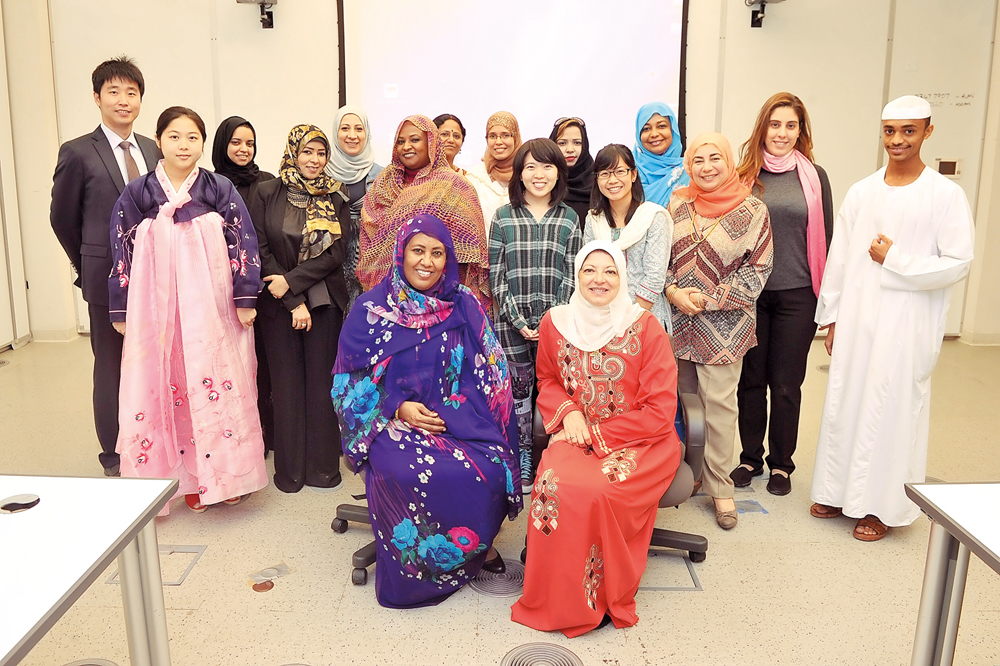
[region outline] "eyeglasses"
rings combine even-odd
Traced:
[[[597,174],[597,179],[603,181],[608,180],[613,174],[618,180],[623,180],[629,176],[632,170],[633,169],[621,167],[612,171],[610,170],[606,170],[602,171]]]
[[[576,123],[585,129],[586,125],[585,122],[581,118],[575,117],[563,117],[554,122],[554,127],[557,127],[567,122],[571,121]]]
[[[487,137],[488,140],[493,141],[497,140],[498,138],[504,140],[509,140],[513,138],[512,134],[508,132],[503,133],[498,135],[494,133],[488,134]]]

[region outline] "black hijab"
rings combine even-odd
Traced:
[[[594,182],[593,166],[594,162],[589,149],[589,141],[586,128],[582,123],[571,120],[562,122],[568,127],[578,127],[581,133],[582,141],[582,152],[573,166],[569,168],[567,183],[568,190],[564,201],[578,214],[581,231],[585,226],[586,216],[589,209]],[[550,140],[557,142],[560,125],[557,121],[550,134]]]
[[[236,129],[241,126],[248,126],[256,137],[255,128],[245,119],[238,116],[231,116],[222,122],[216,132],[214,138],[212,156],[215,172],[226,177],[239,188],[249,186],[257,181],[260,171],[254,160],[256,153],[256,145],[254,149],[254,154],[247,166],[239,166],[228,157],[228,145]]]

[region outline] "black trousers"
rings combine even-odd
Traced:
[[[255,318],[254,327],[255,352],[257,360],[257,381],[258,399],[257,404],[263,438],[265,455],[273,449],[273,440],[274,422],[270,374],[261,323],[262,315]]]
[[[115,452],[119,430],[119,394],[121,375],[121,363],[124,337],[116,331],[109,320],[109,306],[89,303],[88,308],[90,323],[90,338],[94,359],[93,382],[93,407],[96,431],[102,450],[99,456],[100,463],[107,470],[119,464],[119,455]]]
[[[337,485],[340,481],[341,434],[331,399],[332,369],[336,356],[343,315],[336,305],[311,310],[312,326],[309,332],[293,329],[291,313],[279,307],[274,318],[263,315],[259,317],[270,372],[273,412],[274,484],[282,492],[296,492],[306,485],[323,488]]]
[[[739,462],[760,470],[765,463],[771,471],[778,470],[791,474],[795,468],[792,458],[796,448],[801,400],[801,386],[805,377],[809,349],[816,332],[815,315],[817,300],[810,286],[798,289],[763,291],[757,301],[757,345],[745,355],[737,394],[739,414],[738,423],[742,446]],[[764,442],[765,430],[768,436],[768,455],[764,459]],[[770,392],[770,416],[768,420],[768,388]]]

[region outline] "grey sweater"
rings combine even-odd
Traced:
[[[759,177],[764,186],[763,195],[756,186],[753,193],[764,201],[768,209],[772,231],[774,247],[773,270],[765,285],[764,290],[772,291],[811,287],[811,277],[807,257],[806,231],[808,220],[808,212],[805,197],[800,183],[797,168],[777,175],[762,169]],[[831,188],[825,171],[817,165],[817,172],[820,180],[827,245],[831,243],[833,228],[833,209]]]

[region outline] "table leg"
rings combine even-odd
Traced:
[[[137,538],[139,559],[138,558],[142,589],[146,627],[149,640],[149,648],[152,666],[169,666],[170,662],[168,639],[158,546],[155,528],[155,523],[152,519],[140,532]]]
[[[139,560],[139,553],[136,539],[129,543],[122,551],[118,558],[119,567],[120,589],[122,596],[129,653],[131,666],[151,666],[148,635],[145,618]]]
[[[969,551],[940,524],[932,521],[922,590],[911,662],[911,666],[949,666],[953,663],[955,645],[969,562]]]

